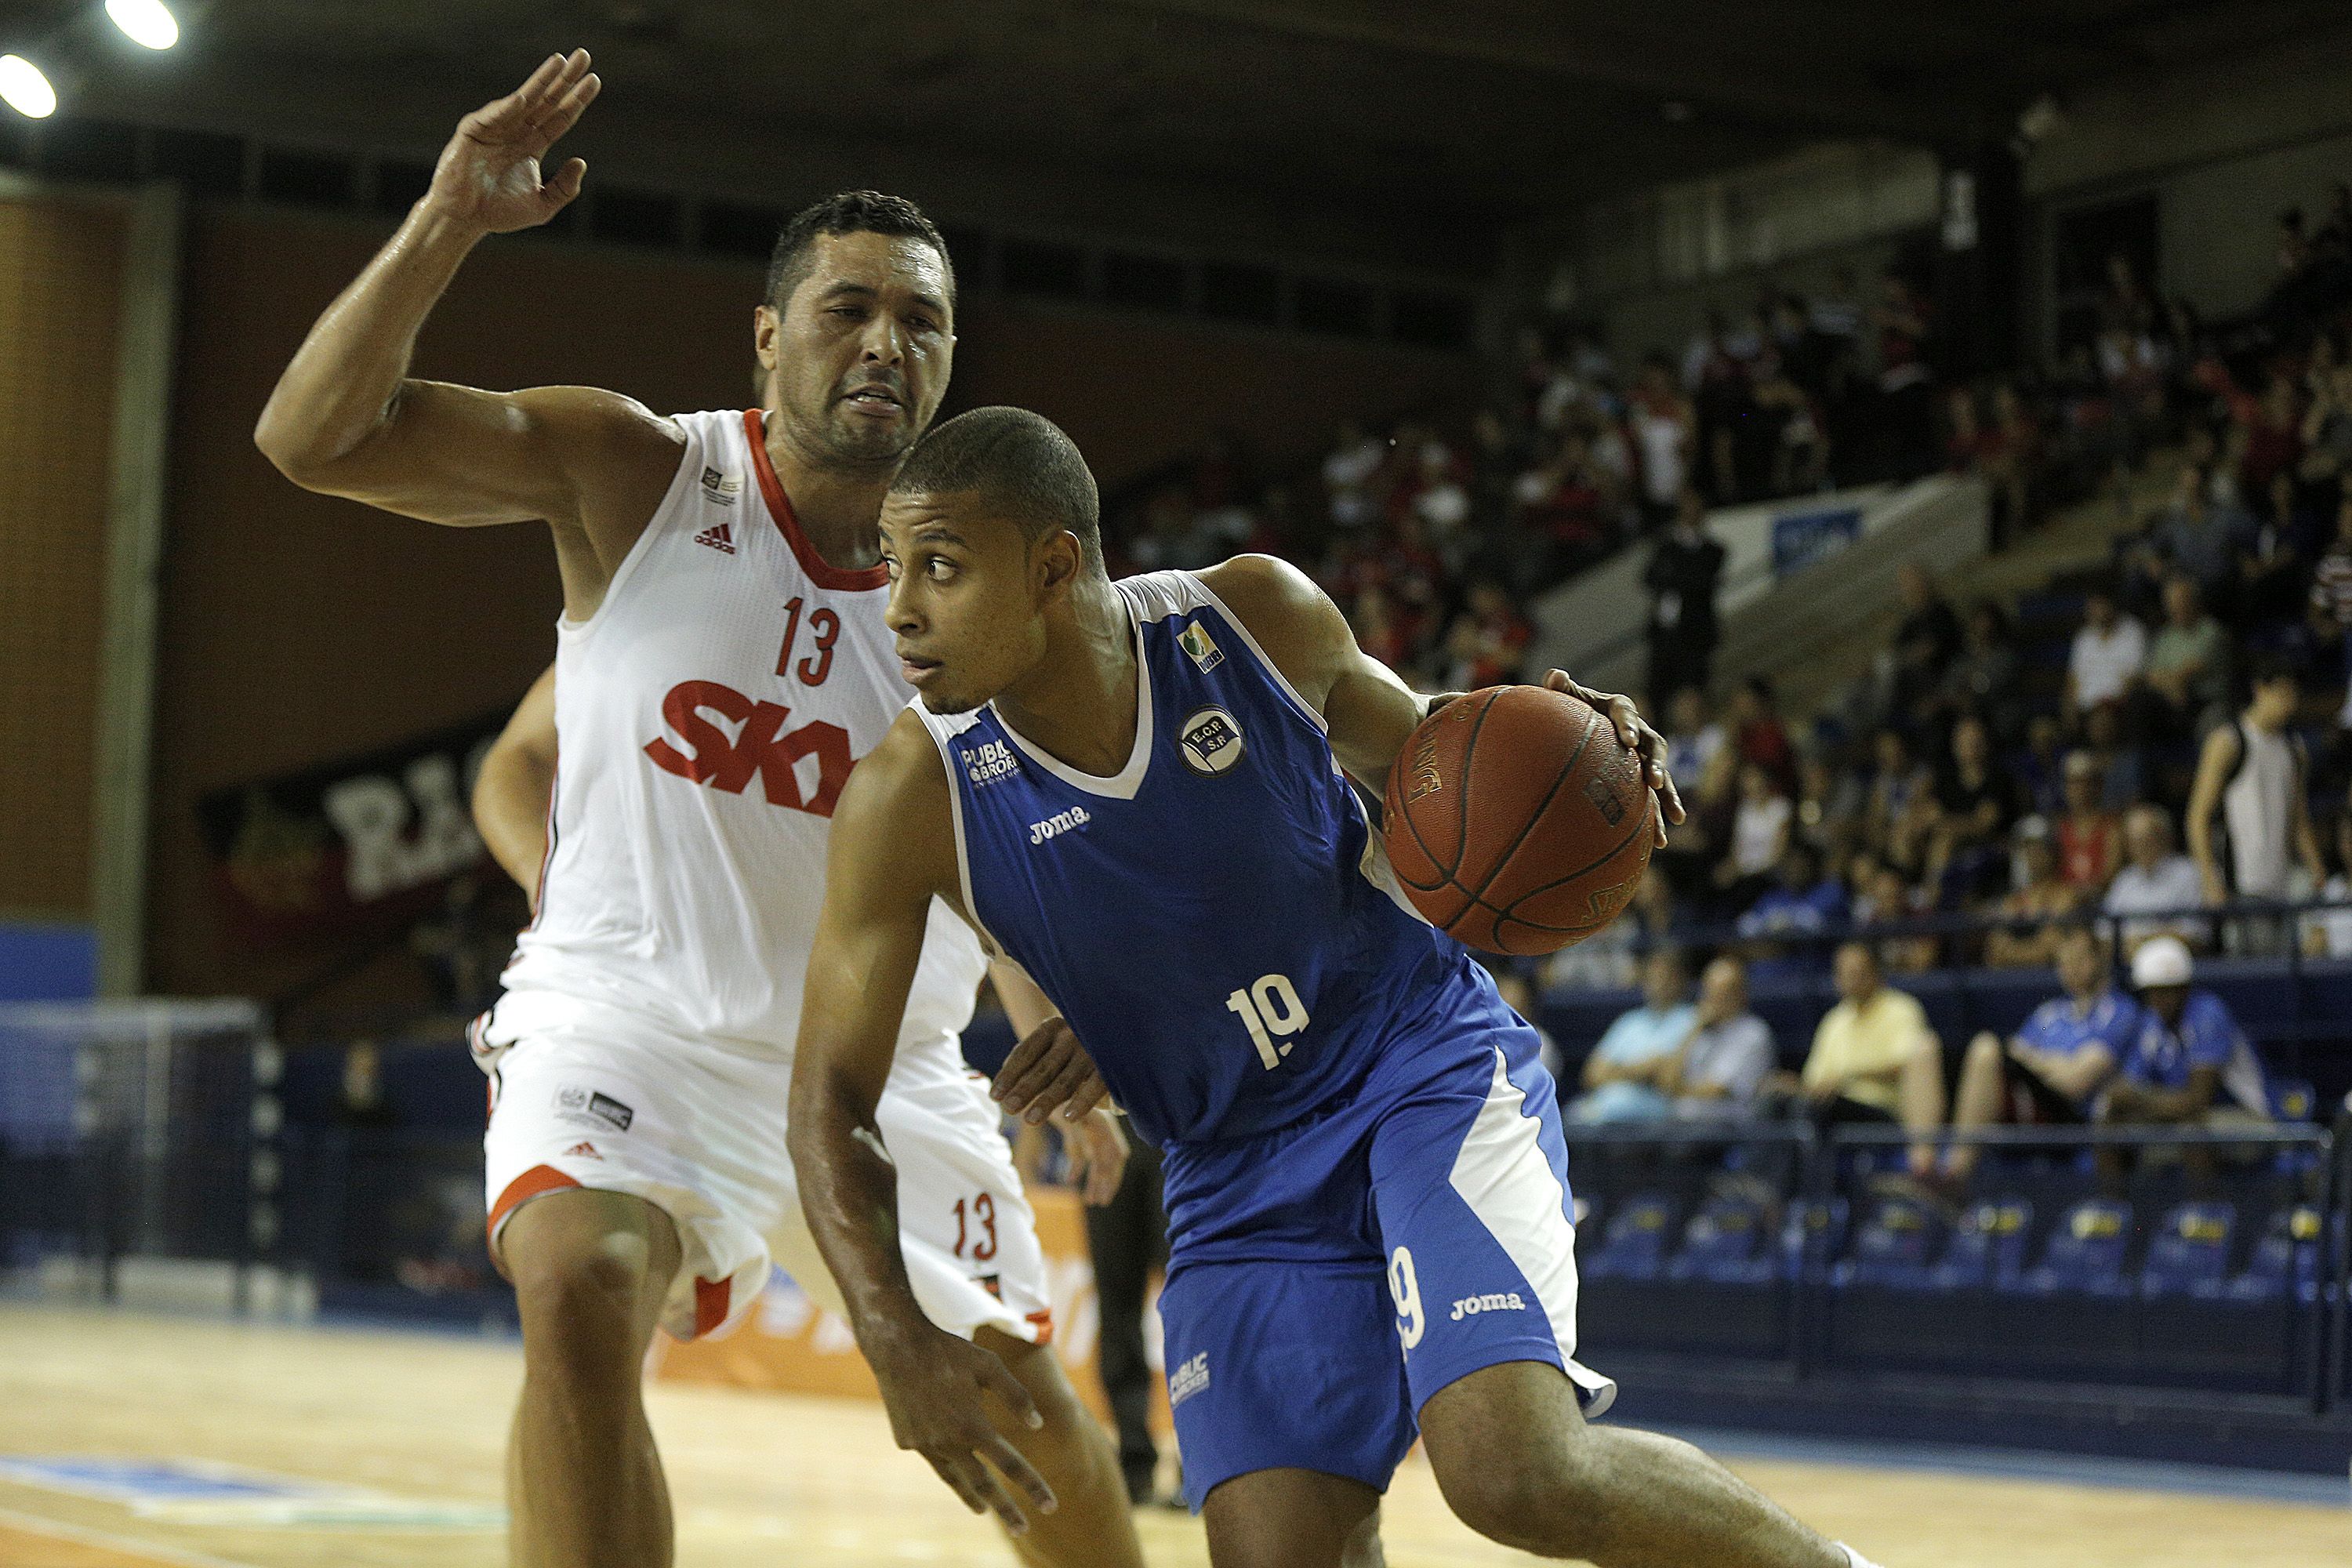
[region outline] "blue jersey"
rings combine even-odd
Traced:
[[[2139,1008],[2139,1025],[2122,1060],[2122,1076],[2144,1086],[2177,1090],[2186,1087],[2194,1069],[2205,1066],[2220,1071],[2223,1096],[2248,1110],[2271,1114],[2269,1085],[2262,1063],[2220,997],[2205,990],[2189,991],[2178,1027],[2168,1026],[2151,1007]]]
[[[1437,1037],[1525,1029],[1463,947],[1409,911],[1358,795],[1335,762],[1322,721],[1207,587],[1190,573],[1164,571],[1116,583],[1133,620],[1139,668],[1134,750],[1116,777],[1086,776],[1021,737],[991,705],[961,716],[923,715],[950,773],[965,904],[991,947],[1024,968],[1062,1011],[1145,1136],[1160,1143],[1244,1139],[1285,1127],[1356,1093],[1383,1054]]]
[[[2017,1030],[2015,1037],[2029,1047],[2069,1059],[2091,1044],[2105,1047],[2114,1060],[2120,1064],[2138,1034],[2141,1010],[2134,1000],[2111,988],[2103,991],[2086,1012],[2078,1009],[2072,997],[2054,998],[2041,1005]]]

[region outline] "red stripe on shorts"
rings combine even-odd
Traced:
[[[497,1235],[501,1225],[515,1209],[530,1199],[553,1191],[578,1188],[583,1184],[575,1179],[551,1166],[541,1164],[528,1169],[507,1185],[492,1208],[486,1226],[491,1246],[495,1248]]]
[[[694,1337],[698,1339],[715,1331],[727,1319],[731,1299],[731,1279],[713,1281],[698,1277],[695,1280],[696,1313]]]

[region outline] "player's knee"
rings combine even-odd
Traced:
[[[1453,1511],[1468,1527],[1496,1542],[1543,1556],[1585,1558],[1598,1537],[1595,1527],[1607,1512],[1598,1467],[1591,1462],[1584,1432],[1580,1429],[1542,1442],[1517,1444],[1457,1458],[1454,1464],[1437,1466],[1442,1492]]]
[[[649,1252],[645,1237],[630,1231],[576,1227],[547,1227],[509,1237],[504,1251],[525,1328],[554,1342],[600,1341],[616,1331],[626,1331],[639,1315],[648,1289]]]
[[[1968,1064],[1975,1066],[1998,1062],[2001,1055],[2001,1044],[1998,1037],[1990,1031],[1979,1031],[1970,1041],[1967,1053]]]

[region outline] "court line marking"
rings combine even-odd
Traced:
[[[2062,1452],[1885,1439],[1874,1441],[1807,1436],[1676,1425],[1658,1429],[1718,1456],[1881,1470],[1924,1471],[2099,1487],[2113,1489],[2217,1496],[2341,1509],[2352,1508],[2352,1475],[2270,1470]]]
[[[81,1544],[101,1547],[182,1568],[256,1568],[252,1563],[238,1563],[169,1546],[120,1536],[45,1517],[0,1507],[0,1524]]]

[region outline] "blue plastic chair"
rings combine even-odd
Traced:
[[[1664,1194],[1643,1194],[1625,1199],[1608,1221],[1601,1247],[1579,1267],[1585,1277],[1592,1279],[1614,1278],[1649,1281],[1658,1277],[1674,1219],[1674,1204]]]
[[[1698,1280],[1726,1284],[1764,1284],[1771,1282],[1777,1273],[1772,1249],[1765,1245],[1769,1218],[1761,1206],[1751,1199],[1719,1195],[1707,1201],[1685,1226],[1682,1248],[1667,1266],[1666,1278],[1675,1280]]]
[[[2028,1295],[2045,1296],[2072,1293],[2127,1298],[2134,1289],[2122,1272],[2131,1234],[2132,1215],[2129,1205],[2116,1200],[2092,1199],[2077,1203],[2064,1214],[2044,1249],[2042,1263],[2021,1275],[2014,1288]]]
[[[1927,1264],[1944,1230],[1943,1222],[1927,1205],[1913,1199],[1892,1197],[1879,1200],[1856,1234],[1851,1254],[1833,1274],[1837,1283],[1905,1289],[1919,1289],[1927,1285]]]
[[[2178,1205],[2165,1215],[2150,1245],[2141,1277],[2141,1294],[2151,1299],[2171,1296],[2218,1293],[2225,1280],[2231,1238],[2235,1226],[2235,1206],[2221,1202],[2189,1203]]]
[[[1927,1288],[1938,1290],[1980,1289],[1990,1285],[2012,1285],[2021,1276],[2034,1215],[2033,1204],[2021,1199],[1980,1202],[1965,1212],[1942,1258],[1927,1271]]]
[[[2251,1305],[2277,1303],[2292,1296],[2305,1305],[2318,1300],[2323,1228],[2320,1212],[2310,1205],[2298,1205],[2273,1212],[2256,1245],[2246,1268],[2225,1283],[2199,1281],[2189,1287],[2192,1296]]]
[[[1818,1280],[1826,1273],[1843,1245],[1849,1214],[1848,1201],[1841,1196],[1822,1201],[1791,1203],[1786,1210],[1779,1241],[1782,1272],[1790,1280]]]

